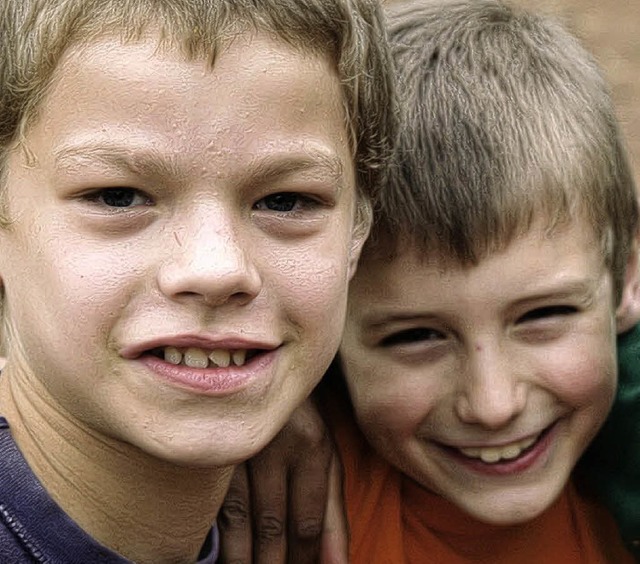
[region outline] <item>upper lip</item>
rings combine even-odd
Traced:
[[[181,334],[177,335],[163,336],[142,341],[125,346],[120,349],[120,355],[126,359],[134,359],[151,350],[165,347],[186,348],[199,348],[207,350],[215,350],[219,349],[228,350],[261,350],[268,351],[276,349],[281,344],[267,339],[263,340],[249,339],[242,337],[230,335],[225,337],[216,337],[199,334]]]
[[[515,438],[489,442],[471,441],[467,442],[463,441],[437,441],[441,444],[447,447],[459,449],[470,448],[480,448],[484,449],[491,448],[501,448],[516,443],[530,439],[538,436],[551,427],[551,425],[547,425],[547,426],[535,432],[519,435]]]

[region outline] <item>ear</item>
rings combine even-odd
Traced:
[[[617,333],[621,334],[629,330],[640,321],[640,261],[639,257],[640,247],[638,234],[636,234],[628,260],[626,269],[624,283],[620,303],[616,311],[616,325]]]
[[[357,204],[357,207],[349,252],[348,279],[352,279],[357,269],[357,265],[365,242],[369,235],[372,222],[372,208],[370,203],[361,199]]]

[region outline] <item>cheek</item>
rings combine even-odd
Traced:
[[[547,384],[553,389],[553,393],[563,402],[575,408],[586,407],[608,410],[615,393],[617,375],[615,348],[615,339],[612,333],[607,331],[591,334],[588,338],[574,341],[570,347],[549,354],[549,359],[556,359],[553,363],[548,365],[546,371]]]
[[[566,378],[562,380],[561,388],[562,394],[576,404],[586,404],[593,403],[611,396],[616,384],[616,369],[612,362],[599,358],[591,358],[592,362],[587,359],[581,362],[568,364],[566,371]]]
[[[370,444],[374,446],[379,453],[387,459],[399,463],[415,451],[417,441],[420,442],[420,430],[431,411],[431,406],[429,402],[417,397],[400,393],[380,393],[369,396],[369,401],[361,403],[355,407],[358,424]]]
[[[71,248],[61,267],[56,256],[57,250],[52,251],[50,258],[61,302],[69,304],[70,310],[81,310],[89,318],[94,317],[94,313],[103,312],[107,318],[112,317],[124,305],[131,294],[131,289],[144,277],[144,269],[130,250],[111,247],[86,249],[81,243],[69,248]]]
[[[343,330],[348,284],[348,256],[346,244],[339,245],[334,242],[330,245],[324,245],[320,247],[316,244],[301,245],[292,253],[271,252],[265,265],[266,271],[274,274],[271,290],[272,294],[278,297],[281,307],[302,327],[316,327],[328,331],[332,329],[338,340]],[[336,234],[337,242],[341,241]]]
[[[60,341],[60,337],[86,342],[106,330],[128,299],[131,283],[136,277],[136,267],[131,254],[118,249],[104,249],[100,252],[89,251],[87,242],[52,236],[48,241],[38,246],[38,256],[24,262],[25,274],[37,282],[24,294],[19,281],[14,281],[14,291],[7,299],[12,302],[27,315],[34,318],[32,323],[43,324],[43,330],[49,325],[54,328],[65,327],[64,335],[57,335],[54,341]]]
[[[434,411],[438,390],[431,389],[426,378],[407,374],[407,370],[385,366],[384,363],[377,362],[360,367],[356,374],[349,374],[347,379],[356,414],[361,427],[370,439],[378,444],[384,443],[393,444],[408,439],[412,439],[418,434],[421,427]]]

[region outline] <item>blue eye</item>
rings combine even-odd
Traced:
[[[258,204],[262,203],[263,207],[271,211],[284,212],[292,211],[296,206],[300,198],[298,194],[291,192],[283,192],[270,195],[262,199]]]
[[[316,199],[296,192],[279,192],[264,197],[255,204],[255,208],[259,210],[266,210],[280,213],[295,212],[305,210],[312,210],[321,204]]]
[[[149,198],[138,190],[130,188],[121,188],[107,188],[99,190],[90,194],[89,199],[96,202],[103,204],[108,207],[119,208],[127,208],[136,206],[149,205],[151,202]]]

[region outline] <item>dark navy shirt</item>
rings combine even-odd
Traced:
[[[51,498],[31,470],[12,438],[7,420],[0,416],[0,563],[5,564],[103,564],[132,564],[128,560],[103,546],[82,530]],[[198,564],[214,564],[219,549],[217,531],[215,526],[209,535]]]

